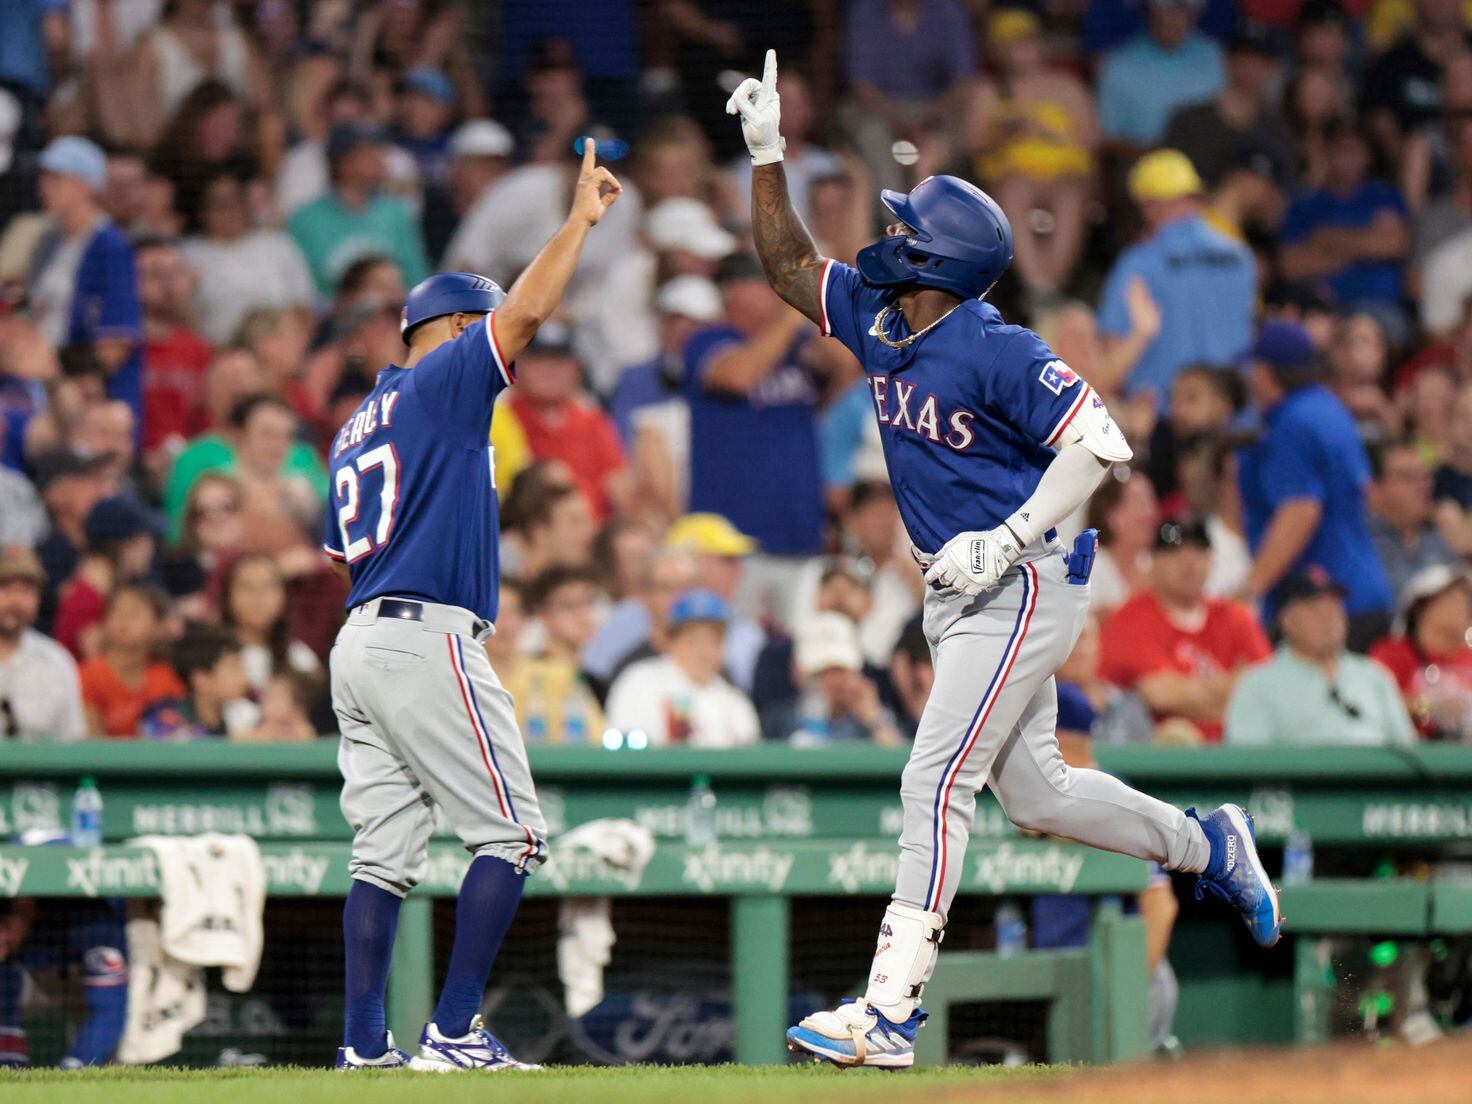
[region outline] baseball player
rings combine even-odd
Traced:
[[[409,292],[400,324],[408,355],[381,372],[371,393],[333,439],[329,459],[331,491],[324,548],[349,587],[349,615],[330,656],[333,700],[341,731],[342,810],[355,832],[350,868],[353,884],[345,905],[346,1023],[337,1068],[498,1069],[521,1066],[482,1024],[479,1010],[493,960],[516,911],[526,876],[545,859],[544,825],[511,701],[480,646],[498,613],[498,517],[488,433],[496,397],[514,378],[513,361],[557,306],[589,233],[619,196],[622,186],[596,163],[593,141],[586,139],[568,218],[507,293],[482,276],[456,272],[432,276]],[[412,1058],[396,1047],[385,1028],[384,993],[401,899],[423,875],[436,807],[473,856],[459,892],[454,943],[440,1000]]]
[[[1053,528],[1089,498],[1113,464],[1130,461],[1132,452],[1094,392],[1032,332],[1006,323],[984,298],[1013,258],[1009,220],[986,193],[952,176],[926,178],[907,195],[885,189],[882,200],[898,221],[858,255],[857,269],[821,256],[790,201],[784,171],[775,53],[768,51],[763,78],[743,81],[726,106],[739,116],[753,163],[753,235],[769,280],[781,297],[850,349],[866,369],[894,493],[928,585],[923,616],[936,676],[901,783],[904,817],[897,887],[882,922],[865,996],[806,1018],[788,1032],[789,1045],[841,1065],[910,1066],[923,986],[930,977],[962,867],[978,789],[986,783],[1016,825],[1201,874],[1196,892],[1213,891],[1240,911],[1255,939],[1266,947],[1279,938],[1277,897],[1256,852],[1251,819],[1232,804],[1203,815],[1165,805],[1098,771],[1068,768],[1058,751],[1054,673],[1071,651],[1085,619],[1093,541],[1066,556]]]

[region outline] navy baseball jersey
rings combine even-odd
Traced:
[[[495,345],[493,313],[427,354],[411,369],[391,365],[379,374],[373,390],[334,438],[329,459],[331,490],[324,547],[328,555],[347,564],[352,582],[348,603],[350,607],[389,594],[462,607],[489,621],[496,619],[499,586],[498,511],[488,433],[496,397],[515,377]]]
[[[868,286],[854,268],[829,259],[821,277],[821,330],[845,344],[858,358],[867,375],[893,491],[911,540],[924,552],[936,552],[960,532],[994,529],[1026,502],[1055,455],[1055,444],[1084,403],[1102,400],[1030,330],[1003,322],[997,309],[982,300],[967,300],[925,337],[899,350],[883,345],[872,332],[877,313],[898,300],[895,290]],[[898,340],[911,334],[898,308],[885,318],[889,339]]]

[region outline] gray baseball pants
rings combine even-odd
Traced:
[[[472,855],[492,855],[528,872],[546,859],[545,828],[509,692],[502,687],[476,635],[483,622],[459,607],[422,603],[422,622],[379,616],[377,599],[353,609],[335,641],[330,662],[333,702],[341,732],[338,762],[344,781],[340,807],[354,832],[350,876],[402,896],[424,877],[436,806]]]
[[[1131,788],[1109,774],[1065,765],[1056,738],[1057,701],[1054,674],[1070,653],[1082,629],[1088,606],[1088,585],[1068,582],[1065,554],[1056,543],[1008,571],[999,586],[974,599],[952,590],[927,592],[922,618],[935,666],[935,679],[902,780],[904,816],[896,900],[946,917],[960,880],[979,788],[988,784],[1014,825],[1157,862],[1171,870],[1205,870],[1210,848],[1199,826],[1179,810]]]

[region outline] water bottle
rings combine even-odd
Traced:
[[[684,811],[684,834],[686,844],[692,847],[701,847],[716,841],[716,822],[715,818],[717,799],[711,788],[708,776],[701,775],[694,777]]]
[[[83,778],[73,797],[70,818],[70,832],[72,844],[79,847],[97,847],[102,841],[103,800],[94,778],[88,776]]]
[[[1005,899],[997,910],[995,918],[997,956],[1004,958],[1013,958],[1023,953],[1027,947],[1028,928],[1024,914],[1020,906],[1013,899]]]
[[[1307,884],[1312,880],[1314,863],[1311,837],[1305,830],[1295,825],[1288,834],[1285,841],[1282,871],[1283,885],[1294,886]]]

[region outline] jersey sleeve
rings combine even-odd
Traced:
[[[324,511],[323,530],[324,534],[322,545],[323,551],[332,559],[339,562],[346,562],[346,557],[342,547],[342,537],[338,522],[334,489],[329,485],[327,507]]]
[[[515,381],[514,367],[502,354],[495,335],[495,311],[472,324],[456,339],[437,348],[413,369],[412,376],[417,391],[461,444],[471,448],[483,447],[486,441],[497,396]]]
[[[855,268],[829,258],[825,263],[820,278],[820,330],[824,336],[834,336],[864,363],[864,339],[873,323],[875,315],[888,303],[884,292],[865,283]]]
[[[1056,446],[1064,431],[1087,401],[1100,401],[1086,382],[1053,353],[1037,335],[1025,330],[1008,339],[985,376],[985,398],[995,414],[1043,445]]]

